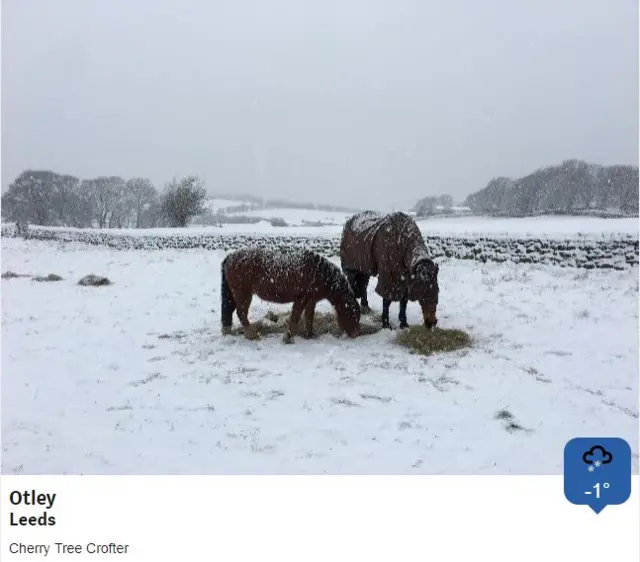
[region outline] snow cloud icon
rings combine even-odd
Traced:
[[[592,447],[582,455],[582,459],[585,464],[590,465],[595,463],[597,467],[602,464],[607,464],[611,463],[613,459],[613,455],[603,447],[598,445]]]
[[[578,437],[571,439],[564,447],[564,491],[566,499],[573,504],[587,506],[597,514],[610,505],[619,505],[625,503],[631,495],[632,459],[631,447],[624,439],[616,437]]]

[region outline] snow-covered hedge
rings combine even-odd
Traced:
[[[555,264],[560,266],[593,269],[623,269],[639,264],[639,239],[629,236],[624,238],[595,240],[579,239],[496,238],[486,237],[471,238],[436,236],[427,236],[425,239],[433,258],[444,257],[482,261]],[[195,249],[200,248],[211,250],[232,250],[251,245],[287,247],[306,247],[329,257],[339,255],[339,237],[277,235],[245,234],[161,235],[146,235],[142,236],[110,233],[101,231],[52,229],[41,227],[30,227],[24,236],[29,239],[46,240],[61,242],[77,242],[123,250]],[[2,225],[2,237],[14,237],[18,235],[13,225]]]

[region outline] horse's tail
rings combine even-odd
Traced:
[[[226,264],[228,257],[225,257],[221,265],[221,323],[224,328],[229,328],[232,326],[233,314],[236,309],[236,304],[229,286],[226,276]]]

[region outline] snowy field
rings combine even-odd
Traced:
[[[493,237],[528,238],[532,237],[561,239],[570,238],[614,238],[630,236],[638,237],[639,227],[638,218],[625,218],[609,219],[594,217],[549,216],[514,218],[509,219],[477,216],[462,216],[445,218],[429,218],[416,221],[420,229],[425,236]],[[253,233],[279,235],[312,236],[340,236],[343,222],[352,215],[333,213],[332,217],[339,224],[318,227],[300,226],[304,217],[299,210],[288,210],[292,213],[284,213],[285,209],[271,211],[255,211],[267,217],[275,216],[284,218],[292,226],[275,228],[268,222],[249,224],[225,224],[222,228],[194,226],[188,229],[188,233],[199,234],[204,232],[219,233]],[[176,229],[155,229],[141,231],[129,230],[121,232],[129,234],[137,232],[141,235],[176,234]],[[311,213],[319,213],[318,217],[324,212],[318,211],[307,211]],[[307,218],[304,220],[326,220],[318,218]]]
[[[565,216],[548,216],[513,218],[499,218],[480,216],[451,216],[427,218],[418,222],[422,233],[428,235],[457,236],[477,236],[546,237],[561,238],[578,236],[583,237],[637,236],[639,229],[639,218],[608,218]],[[265,222],[251,224],[223,225],[223,231],[233,233],[284,233],[298,236],[308,233],[334,235],[340,233],[342,225],[352,213],[331,212],[311,209],[277,208],[275,209],[260,209],[243,212],[227,213],[231,216],[240,215],[264,218]],[[214,212],[244,204],[250,206],[256,203],[219,199],[210,199],[206,205]],[[273,217],[283,218],[289,226],[275,229],[266,221]],[[335,223],[340,226],[331,225],[319,227],[306,227],[302,221],[330,223]],[[193,226],[199,230],[212,228]],[[467,208],[453,207],[453,211]]]
[[[205,201],[204,206],[205,208],[210,210],[214,214],[220,210],[225,211],[229,208],[236,207],[242,205],[246,205],[251,206],[255,205],[255,202],[220,198],[213,198]]]
[[[416,222],[425,236],[483,237],[538,238],[566,239],[571,238],[582,238],[593,239],[631,237],[638,238],[639,228],[638,218],[605,219],[594,217],[574,217],[546,216],[508,219],[476,216],[462,217],[420,219]],[[91,232],[104,232],[113,235],[160,236],[182,235],[223,234],[256,234],[278,236],[320,236],[335,237],[341,235],[343,222],[350,215],[346,214],[294,209],[274,209],[276,210],[255,211],[269,218],[273,216],[285,218],[291,226],[274,228],[267,220],[252,224],[226,224],[221,227],[193,225],[186,229],[161,228],[149,229],[91,229]],[[319,227],[303,225],[302,220],[328,220],[327,216],[335,220],[339,224]],[[77,229],[63,227],[46,227],[46,229],[72,231]]]
[[[304,221],[311,222],[321,222],[326,224],[333,223],[339,225],[343,224],[352,213],[348,213],[311,209],[283,208],[275,209],[258,209],[245,212],[233,213],[227,213],[231,216],[238,215],[261,218],[268,220],[275,217],[284,219],[289,225],[296,226],[304,226]]]
[[[484,474],[561,474],[563,447],[571,437],[588,435],[622,436],[632,445],[634,472],[638,470],[638,267],[624,271],[582,270],[549,266],[440,261],[440,326],[467,329],[476,341],[471,350],[423,358],[396,346],[389,331],[351,341],[328,336],[285,346],[277,335],[254,342],[219,335],[220,252],[197,250],[140,252],[2,238],[2,271],[37,275],[60,274],[64,281],[42,284],[23,277],[2,281],[2,472],[20,474],[64,473],[101,474],[321,473]],[[97,288],[76,286],[77,280],[89,273],[107,275],[115,284]],[[284,308],[254,300],[251,317]],[[420,323],[419,307],[413,302],[408,309],[409,323]],[[372,293],[370,303],[380,311],[382,301]],[[500,411],[511,414],[511,420],[495,418]],[[397,305],[392,306],[392,319],[397,323]]]
[[[216,198],[206,200],[205,207],[211,210],[214,214],[221,210],[228,216],[245,216],[265,219],[265,221],[275,217],[281,218],[286,221],[289,225],[296,226],[305,226],[303,221],[328,223],[343,224],[351,214],[342,212],[313,209],[295,208],[277,208],[255,209],[256,203],[249,201],[240,201]],[[252,210],[242,211],[233,211],[241,205],[245,205]]]
[[[614,237],[631,235],[638,238],[639,224],[638,218],[625,218],[609,219],[594,217],[553,216],[526,217],[520,218],[499,218],[475,216],[463,217],[426,219],[419,223],[421,231],[426,235],[477,236],[489,236],[520,237],[524,238],[533,237],[567,238],[582,237]]]

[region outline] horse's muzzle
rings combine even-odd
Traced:
[[[426,328],[430,329],[436,326],[437,322],[438,322],[436,312],[436,306],[430,303],[421,304],[423,315],[424,324]]]

